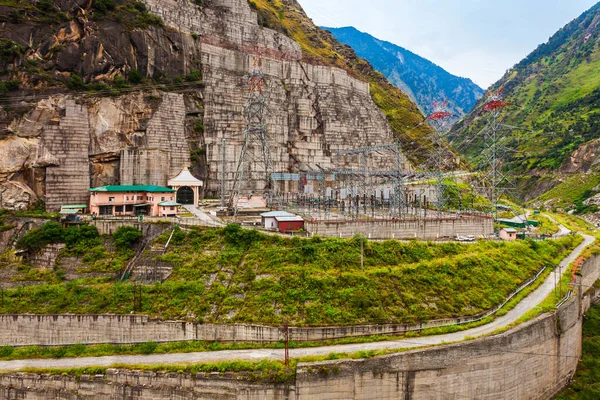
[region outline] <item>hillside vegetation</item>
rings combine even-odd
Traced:
[[[590,309],[584,319],[583,328],[583,339],[582,358],[579,363],[576,373],[570,386],[556,397],[557,400],[594,400],[600,398],[600,306],[596,305]]]
[[[585,143],[592,141],[600,136],[600,39],[600,2],[563,28],[513,68],[498,82],[491,87],[496,90],[503,85],[506,100],[512,104],[501,115],[502,122],[526,128],[522,131],[512,131],[506,144],[519,151],[510,153],[508,160],[512,172],[525,173],[557,170],[571,153]],[[454,127],[452,134],[457,145],[464,146],[462,150],[473,162],[477,163],[482,147],[481,141],[469,141],[485,124],[482,99],[471,113]]]
[[[430,148],[431,144],[427,137],[432,132],[428,124],[422,124],[424,117],[416,104],[411,101],[409,97],[393,85],[380,73],[374,70],[369,62],[357,56],[350,46],[344,45],[337,41],[331,33],[315,26],[299,4],[294,0],[249,0],[251,7],[258,13],[259,21],[263,26],[280,31],[299,43],[303,52],[305,60],[314,63],[334,66],[344,69],[354,76],[370,83],[372,99],[386,116],[397,138],[401,140],[404,151],[412,162],[421,161]]]
[[[109,313],[126,314],[134,311],[165,319],[183,319],[208,323],[249,323],[279,325],[286,320],[295,325],[313,325],[384,323],[409,323],[456,316],[473,315],[499,304],[523,282],[532,277],[542,266],[555,264],[581,241],[580,236],[571,236],[556,241],[503,243],[499,242],[479,242],[474,244],[409,242],[364,242],[364,264],[361,268],[360,239],[334,239],[330,238],[290,239],[267,235],[230,225],[224,229],[194,229],[187,233],[180,230],[174,235],[170,249],[161,259],[174,264],[173,276],[165,283],[142,287],[141,305],[134,310],[133,285],[89,280],[5,290],[0,313]],[[156,240],[165,243],[169,237],[167,233]]]

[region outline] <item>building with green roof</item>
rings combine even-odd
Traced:
[[[110,185],[90,189],[90,213],[97,215],[111,215],[118,216],[137,215],[158,216],[162,217],[167,216],[174,216],[178,214],[180,204],[176,203],[176,190],[167,187],[152,185]]]

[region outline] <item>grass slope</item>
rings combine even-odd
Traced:
[[[314,325],[381,323],[412,323],[433,319],[476,314],[500,303],[523,282],[531,277],[544,265],[553,265],[582,240],[578,237],[569,237],[557,241],[502,243],[482,242],[470,245],[451,243],[440,244],[390,241],[364,243],[364,269],[360,263],[360,239],[290,239],[266,235],[229,226],[225,229],[194,229],[187,234],[180,232],[175,236],[174,245],[162,258],[174,264],[173,276],[166,283],[143,287],[141,312],[155,317],[219,323],[250,323],[278,325],[286,320],[295,325]],[[133,311],[133,284],[126,284],[70,282],[6,290],[0,313],[109,313],[126,314]],[[167,241],[166,234],[158,240]]]
[[[577,371],[570,387],[565,390],[556,397],[557,400],[571,400],[575,399],[582,400],[596,400],[600,398],[600,306],[593,306],[584,318],[583,331],[583,341],[582,358],[579,363]]]
[[[505,123],[521,126],[531,131],[512,131],[507,144],[520,150],[510,157],[510,166],[514,171],[524,173],[534,170],[555,170],[562,164],[566,157],[583,144],[597,138],[600,126],[598,105],[600,98],[600,31],[595,28],[600,22],[600,2],[560,30],[546,43],[540,46],[525,59],[508,72],[501,80],[492,86],[495,90],[505,84],[504,95],[511,104],[500,117]],[[485,99],[479,102],[475,110],[453,128],[453,134],[458,145],[468,142],[485,125],[485,114],[481,111]],[[482,149],[482,142],[474,141],[463,150],[472,162],[477,163]]]
[[[545,204],[553,206],[551,207],[567,208],[571,207],[576,202],[585,200],[593,194],[592,190],[600,184],[600,174],[591,174],[587,175],[574,175],[566,176],[562,183],[535,199],[532,203],[539,204]]]

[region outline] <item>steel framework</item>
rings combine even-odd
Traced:
[[[517,127],[503,124],[499,120],[500,115],[505,107],[511,104],[503,100],[503,85],[497,91],[488,91],[487,96],[487,100],[483,107],[483,112],[487,114],[487,121],[486,125],[479,135],[483,136],[484,148],[482,152],[482,163],[481,167],[484,171],[479,180],[479,184],[476,188],[479,193],[491,202],[493,212],[496,219],[498,218],[498,202],[503,195],[512,193],[515,189],[515,185],[508,174],[504,172],[503,164],[507,153],[512,150],[506,145],[507,132],[512,129],[521,129]]]
[[[243,134],[243,143],[235,174],[231,196],[229,200],[229,206],[233,211],[235,219],[238,213],[239,202],[242,195],[251,195],[259,191],[269,203],[272,185],[271,178],[273,172],[270,155],[269,138],[265,124],[266,101],[263,93],[264,75],[259,65],[259,59],[256,58],[252,69],[247,77],[249,86],[249,96],[245,105],[246,121],[246,128]]]
[[[442,103],[433,102],[434,109],[433,113],[427,116],[426,119],[433,128],[430,138],[433,147],[431,155],[426,162],[424,169],[432,172],[435,180],[436,190],[436,196],[435,207],[440,214],[447,208],[448,202],[445,182],[446,176],[445,172],[452,168],[452,163],[454,159],[454,155],[448,147],[447,142],[444,136],[450,127],[450,120],[454,115],[448,111],[447,107],[448,101],[444,100]]]

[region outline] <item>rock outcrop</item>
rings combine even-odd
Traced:
[[[35,97],[16,102],[20,116],[13,110],[0,117],[0,155],[0,175],[1,207],[21,208],[39,199],[45,200],[49,210],[57,210],[61,204],[87,202],[89,187],[111,184],[165,184],[191,161],[192,171],[206,182],[206,195],[216,196],[220,189],[221,171],[224,165],[228,187],[232,182],[243,142],[242,132],[245,128],[245,102],[248,97],[247,74],[255,66],[260,67],[265,75],[266,127],[269,134],[274,171],[295,172],[321,166],[349,166],[358,161],[352,157],[334,161],[331,150],[390,143],[395,139],[386,117],[372,101],[368,84],[348,75],[345,70],[303,62],[301,46],[281,33],[261,27],[247,0],[213,0],[200,7],[189,0],[144,0],[149,11],[161,17],[166,27],[150,26],[140,29],[129,29],[115,21],[90,19],[86,10],[72,1],[63,0],[60,8],[75,16],[51,35],[47,27],[5,23],[8,38],[26,49],[23,59],[53,64],[39,73],[29,73],[13,66],[15,74],[30,86],[44,89],[52,79],[75,81],[74,71],[89,82],[103,82],[136,69],[146,78],[169,77],[168,83],[142,87],[102,89],[97,93],[38,90]],[[377,153],[368,161],[373,168],[392,168],[394,162]],[[221,162],[223,138],[225,142],[225,165]]]

